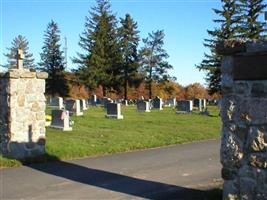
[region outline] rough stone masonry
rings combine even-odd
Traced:
[[[223,42],[217,46],[217,51],[224,56],[221,68],[222,76],[222,99],[221,116],[223,124],[222,133],[221,150],[222,176],[224,180],[223,195],[224,200],[267,200],[267,40],[245,42],[232,40],[228,40]]]
[[[47,73],[41,72],[31,72],[28,70],[23,68],[22,61],[23,57],[21,51],[18,51],[18,64],[17,69],[10,69],[6,74],[0,74],[0,149],[3,156],[20,159],[43,154],[45,150],[45,114],[46,100],[44,95],[45,91],[45,80],[48,76]]]

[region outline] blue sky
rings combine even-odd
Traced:
[[[201,60],[205,51],[203,44],[203,39],[208,37],[206,31],[216,25],[211,21],[216,17],[212,11],[212,8],[220,8],[221,4],[219,0],[125,0],[111,0],[112,8],[113,12],[116,13],[117,18],[124,17],[128,12],[138,24],[141,38],[145,38],[149,32],[164,28],[165,36],[165,48],[170,55],[169,62],[173,65],[174,69],[170,71],[171,75],[176,76],[179,83],[185,85],[195,82],[205,83],[203,72],[199,72],[195,67]],[[52,19],[58,23],[61,33],[62,39],[67,36],[68,44],[68,69],[77,67],[71,61],[70,57],[76,56],[76,52],[82,51],[78,45],[79,35],[84,29],[85,16],[89,16],[88,12],[91,7],[95,5],[95,1],[77,0],[16,0],[0,0],[1,10],[1,31],[0,36],[1,40],[0,55],[0,61],[4,64],[6,60],[3,54],[7,52],[6,47],[10,47],[12,39],[20,34],[28,38],[30,50],[33,54],[36,62],[40,61],[39,54],[43,45],[43,35],[49,21]]]

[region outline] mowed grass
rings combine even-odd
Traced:
[[[122,107],[123,120],[109,119],[105,118],[105,111],[102,107],[92,108],[84,112],[84,116],[76,117],[71,117],[74,121],[73,131],[69,132],[65,132],[55,129],[47,128],[46,143],[46,155],[39,158],[25,161],[19,161],[0,157],[2,167],[18,166],[22,163],[35,162],[44,162],[57,159],[63,160],[81,158],[85,157],[102,155],[120,152],[125,152],[139,149],[143,149],[185,143],[202,140],[219,138],[220,134],[221,121],[216,107],[209,107],[210,116],[205,116],[195,112],[191,114],[181,115],[176,114],[174,109],[165,107],[163,111],[153,110],[149,113],[138,113],[135,106]],[[52,112],[48,108],[47,113]]]

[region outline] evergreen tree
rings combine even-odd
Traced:
[[[145,72],[146,76],[145,78],[148,85],[149,93],[149,97],[151,100],[152,96],[152,85],[153,81],[157,82],[169,79],[169,75],[168,75],[166,70],[174,68],[165,60],[169,57],[167,53],[163,48],[164,42],[164,35],[165,37],[163,30],[158,30],[158,31],[150,33],[149,32],[149,36],[145,39],[143,39],[145,46],[142,48],[140,53],[144,72]]]
[[[60,31],[58,27],[57,23],[52,20],[48,25],[44,35],[44,45],[42,48],[42,53],[40,54],[41,58],[40,67],[41,70],[47,72],[49,76],[46,82],[46,89],[47,93],[53,96],[58,96],[56,95],[62,96],[64,97],[68,95],[68,90],[69,90],[66,79],[65,78],[64,70],[65,70],[64,66],[64,62],[63,51],[60,50],[61,45],[60,44]]]
[[[209,86],[209,93],[212,94],[220,91],[221,74],[220,69],[222,58],[222,56],[217,53],[215,49],[216,44],[218,41],[240,37],[240,32],[241,14],[240,16],[241,11],[241,7],[237,0],[221,0],[222,4],[222,10],[216,9],[212,10],[221,18],[213,20],[215,23],[219,24],[219,27],[212,30],[207,31],[211,39],[204,39],[204,46],[210,49],[210,54],[204,54],[204,58],[200,64],[196,66],[199,70],[203,70],[207,72],[206,76],[206,80]]]
[[[86,17],[85,27],[84,31],[80,37],[79,45],[84,51],[84,53],[78,53],[78,57],[73,59],[73,62],[79,65],[78,71],[81,71],[81,78],[86,86],[91,89],[101,85],[103,89],[103,96],[106,96],[108,89],[115,88],[117,89],[119,84],[118,83],[119,66],[121,55],[120,53],[117,29],[117,21],[115,15],[111,13],[109,0],[97,0],[97,6],[92,8],[92,10],[90,13],[90,17]]]
[[[7,59],[8,63],[2,67],[9,68],[15,68],[17,65],[17,51],[18,49],[22,49],[24,56],[23,62],[24,68],[35,69],[36,65],[34,63],[33,53],[29,53],[29,43],[25,37],[21,35],[18,35],[18,36],[14,38],[11,44],[12,46],[9,48],[6,49],[10,52],[6,54],[3,55],[7,57]]]
[[[121,26],[119,30],[121,48],[122,62],[120,66],[121,66],[121,78],[123,83],[124,91],[124,99],[127,100],[128,98],[128,88],[129,84],[130,86],[134,85],[134,83],[138,82],[137,79],[139,65],[138,58],[138,53],[137,49],[139,41],[139,37],[138,35],[139,31],[137,29],[137,23],[133,21],[133,20],[129,14],[126,14],[125,19],[121,19]]]
[[[266,23],[260,21],[259,19],[259,15],[263,14],[265,12],[263,12],[267,5],[265,3],[264,5],[264,0],[240,0],[241,4],[242,12],[242,22],[241,26],[242,36],[245,39],[259,39],[265,31],[265,27]]]

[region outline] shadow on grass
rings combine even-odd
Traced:
[[[192,189],[174,185],[136,178],[99,169],[95,169],[84,166],[78,165],[72,162],[60,161],[56,156],[45,154],[45,155],[33,158],[29,158],[21,161],[24,165],[35,170],[59,177],[67,179],[76,182],[109,190],[114,192],[118,192],[137,197],[155,200],[166,199],[191,200],[217,200],[221,199],[221,190],[211,190],[205,191],[194,189]],[[48,162],[53,161],[55,162]]]

